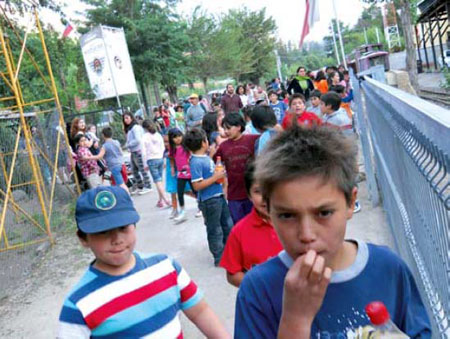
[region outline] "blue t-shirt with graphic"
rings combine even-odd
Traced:
[[[215,168],[215,164],[209,156],[205,155],[198,155],[192,154],[190,161],[191,180],[193,183],[207,179],[214,175]],[[215,183],[199,191],[197,197],[199,201],[204,201],[209,199],[215,197],[223,195],[223,190],[221,184]]]
[[[357,240],[358,248],[357,255],[354,263],[345,270],[333,272],[332,278],[324,298],[323,303],[313,322],[311,329],[311,338],[352,338],[356,332],[364,329],[370,322],[365,312],[365,306],[372,301],[382,301],[386,306],[394,323],[411,338],[431,338],[431,326],[415,282],[411,273],[405,263],[396,255],[387,248],[363,242]],[[235,328],[235,338],[276,338],[281,317],[284,279],[293,261],[286,252],[282,251],[279,255],[260,265],[253,268],[245,276],[238,293],[236,305]]]
[[[275,114],[277,121],[278,124],[281,124],[283,119],[285,115],[285,113],[288,108],[288,106],[282,101],[278,101],[277,104],[272,104],[270,101],[270,106],[273,110]]]

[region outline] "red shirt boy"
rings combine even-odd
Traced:
[[[294,93],[290,98],[289,107],[289,113],[286,114],[282,122],[283,130],[291,127],[296,118],[298,124],[301,125],[310,126],[314,124],[318,125],[322,125],[322,120],[315,114],[311,112],[307,112],[305,109],[306,107],[306,103],[303,95],[298,93]]]

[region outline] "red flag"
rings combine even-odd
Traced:
[[[318,1],[314,0],[306,0],[306,5],[305,16],[303,25],[302,34],[300,40],[299,47],[300,49],[303,44],[303,42],[306,36],[308,35],[314,24],[316,22],[320,20],[318,6]]]
[[[69,23],[68,22],[63,33],[63,38],[65,38],[70,34],[73,29],[72,25]]]

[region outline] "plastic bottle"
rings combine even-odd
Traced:
[[[369,303],[366,307],[365,310],[369,318],[375,329],[375,331],[369,338],[386,339],[407,339],[410,337],[404,333],[394,324],[390,318],[389,312],[383,302],[378,301]]]
[[[219,155],[216,160],[216,164],[215,169],[216,172],[223,171],[224,169],[223,162],[222,164],[221,158]],[[216,181],[217,184],[221,184],[224,183],[224,178],[221,178]]]

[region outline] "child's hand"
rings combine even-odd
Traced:
[[[226,173],[225,170],[216,170],[213,175],[214,181],[217,181],[218,180],[226,177]]]
[[[332,271],[329,267],[325,267],[325,259],[312,250],[309,250],[306,254],[296,259],[286,275],[284,283],[283,302],[282,317],[284,321],[293,324],[307,324],[311,325],[313,320],[320,308],[328,285],[331,279],[331,275]]]
[[[173,168],[171,168],[171,176],[174,177],[175,175],[175,169]]]

